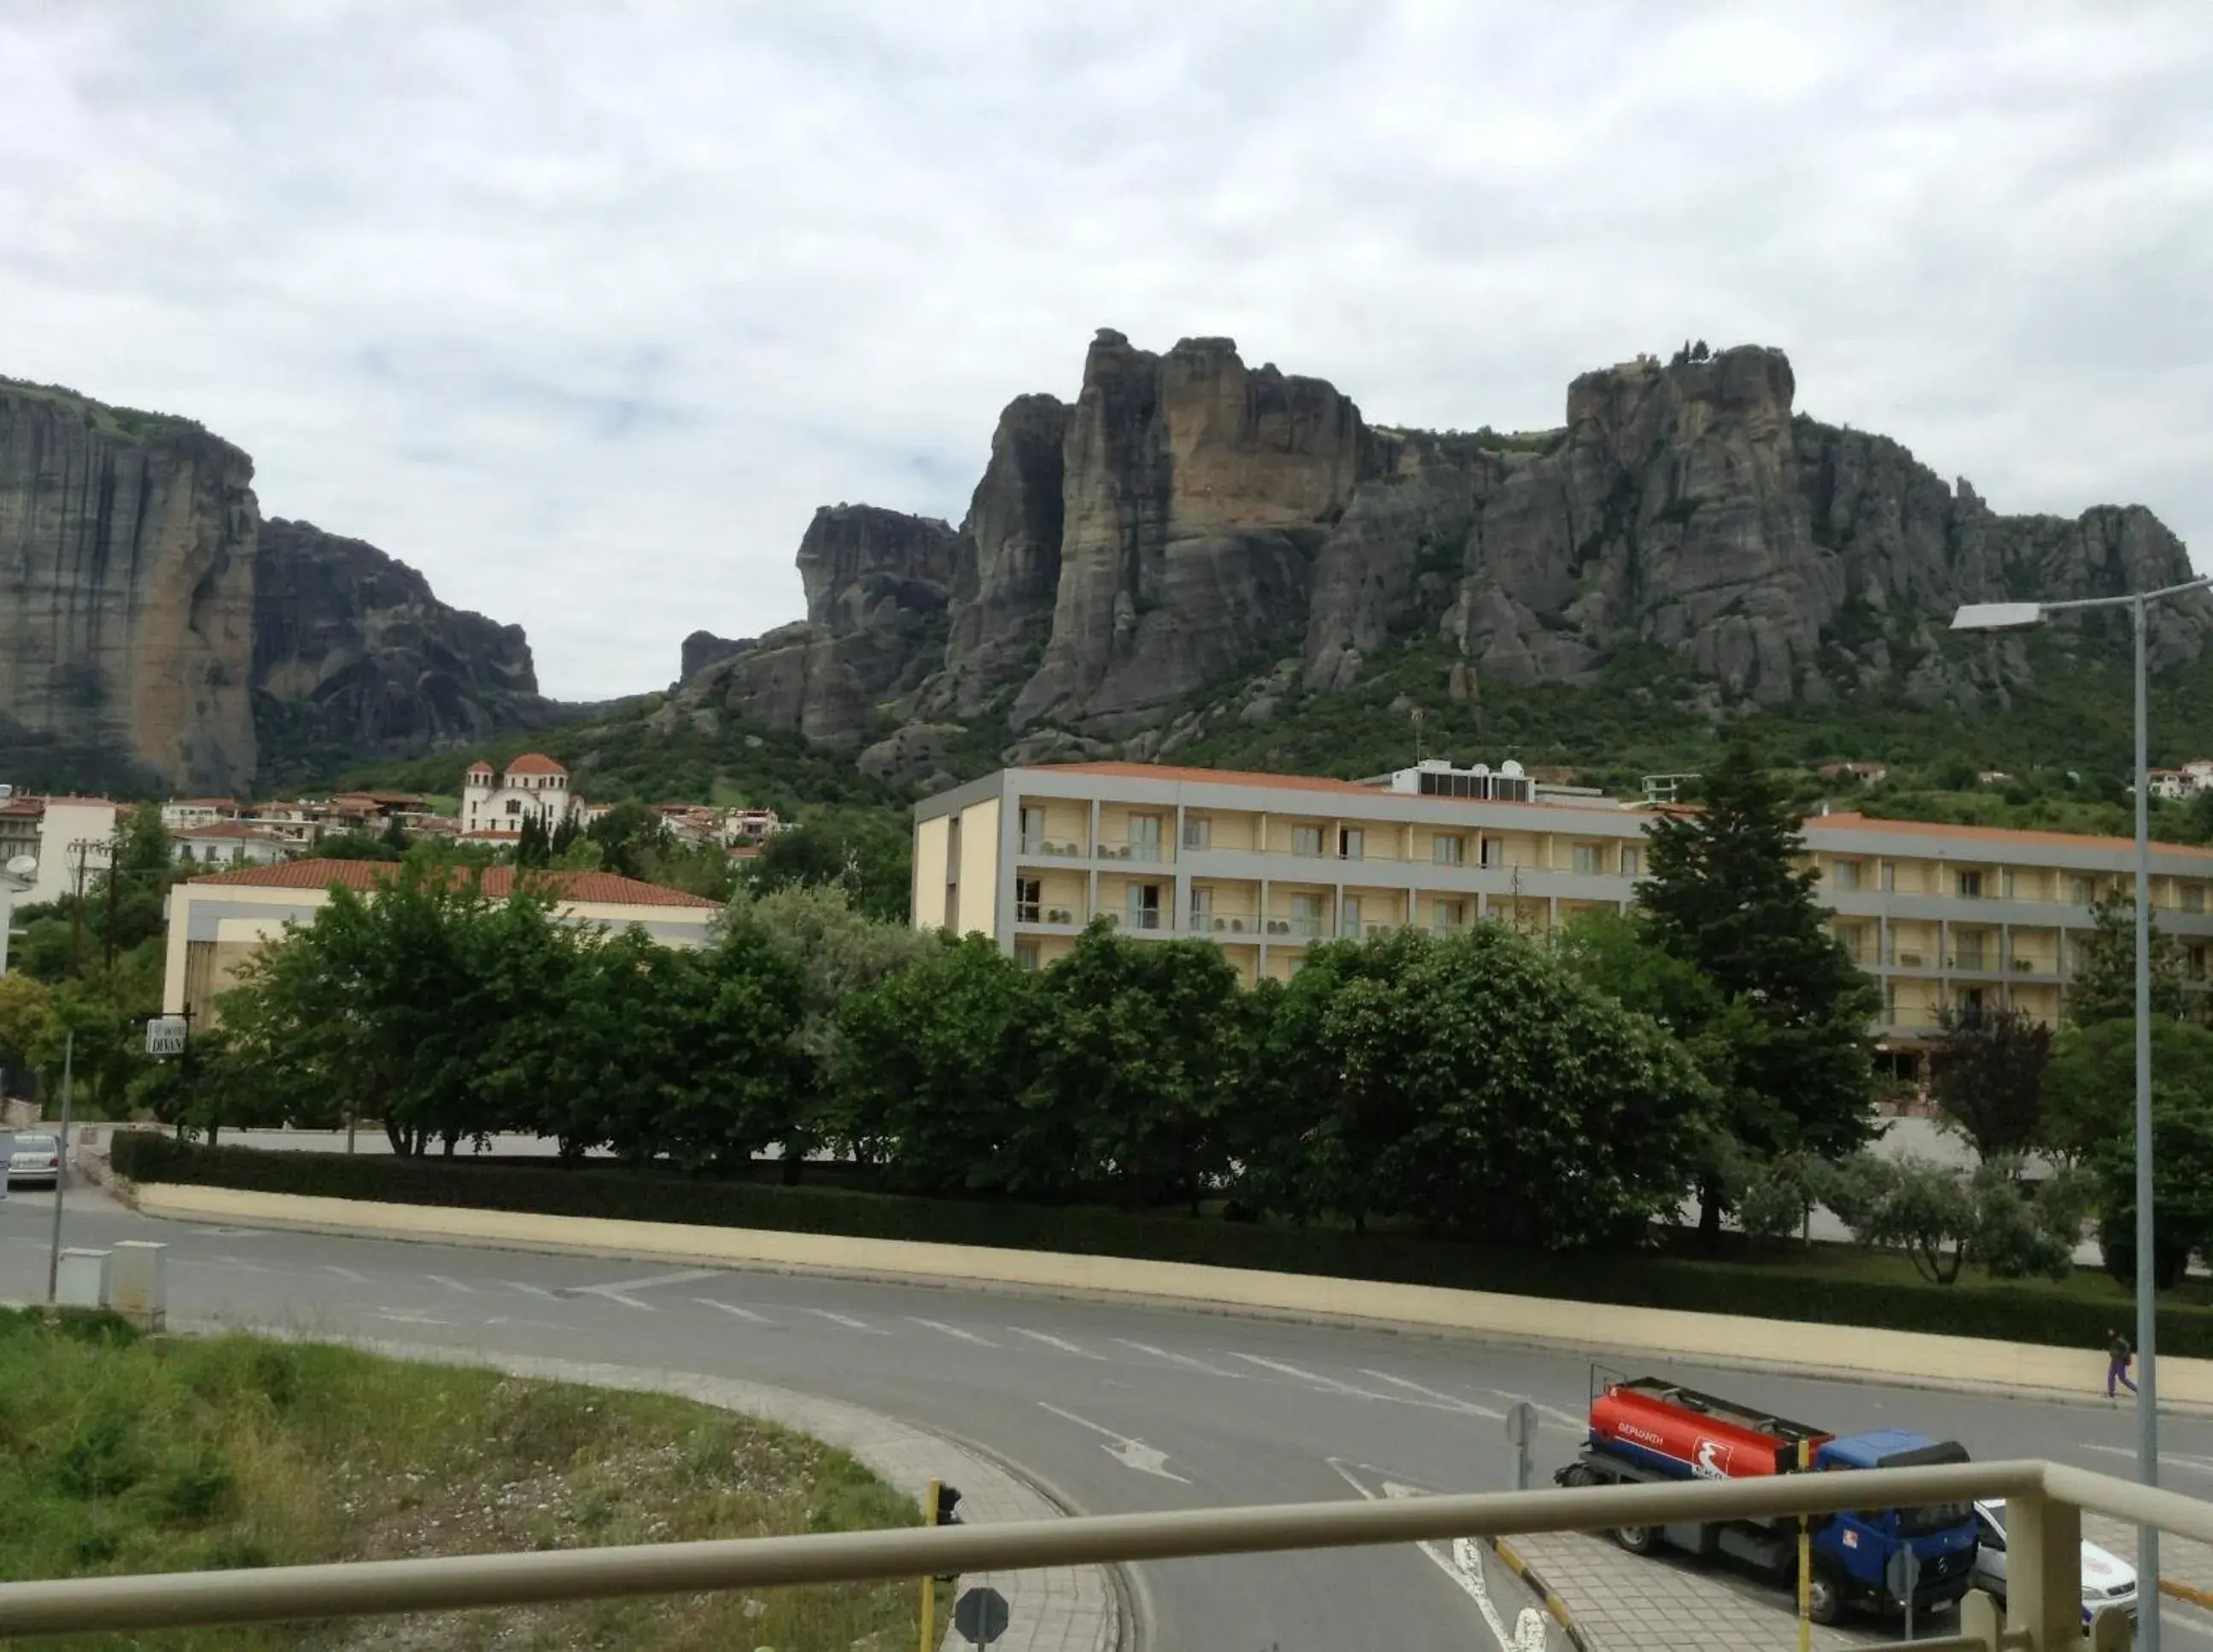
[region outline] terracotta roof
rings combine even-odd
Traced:
[[[568,902],[689,908],[716,908],[721,903],[683,891],[606,872],[544,869],[522,873],[525,887]],[[399,869],[393,863],[336,859],[305,859],[269,866],[244,868],[189,880],[192,886],[216,885],[318,890],[339,883],[358,891],[371,891]],[[482,869],[480,888],[487,898],[503,900],[513,889],[518,869],[509,865]],[[456,881],[468,876],[471,869],[454,868]]]
[[[508,765],[505,772],[509,775],[521,774],[526,775],[546,774],[564,775],[568,772],[564,766],[545,754],[534,753],[520,755]]]
[[[2112,836],[1972,826],[1870,817],[1850,811],[1807,818],[1802,828],[1809,837],[1824,830],[1868,831],[1985,841],[1995,846],[2007,844],[2096,848],[2133,850],[2134,839]],[[2213,848],[2154,841],[2150,847],[2161,852],[2192,855],[2213,859]]]
[[[480,759],[468,766],[467,773],[495,773],[493,767],[489,762]]]

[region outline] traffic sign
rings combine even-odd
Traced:
[[[1886,1566],[1886,1583],[1893,1597],[1902,1601],[1910,1600],[1917,1585],[1921,1563],[1910,1544],[1901,1546],[1890,1556]]]
[[[145,1053],[151,1058],[181,1057],[185,1049],[188,1022],[185,1016],[163,1015],[149,1019],[146,1028]]]
[[[986,1646],[999,1639],[1010,1623],[1010,1610],[1005,1598],[989,1586],[970,1588],[958,1598],[954,1611],[954,1626],[972,1646]]]

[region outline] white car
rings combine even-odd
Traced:
[[[19,1134],[15,1137],[13,1151],[7,1166],[8,1185],[56,1184],[59,1176],[59,1144],[55,1136],[45,1134]]]
[[[2137,1574],[2133,1567],[2088,1540],[2082,1542],[2081,1599],[2086,1625],[2094,1613],[2108,1607],[2120,1608],[2134,1619],[2137,1610]],[[2006,1594],[2006,1506],[2003,1501],[1976,1503],[1978,1546],[1973,1576],[1974,1584],[2003,1603]]]

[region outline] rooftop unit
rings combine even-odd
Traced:
[[[1397,771],[1387,777],[1387,787],[1395,793],[1483,801],[1533,802],[1533,783],[1517,761],[1507,760],[1495,771],[1482,763],[1460,770],[1444,759],[1425,759],[1413,767]]]

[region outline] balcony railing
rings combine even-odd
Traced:
[[[1224,913],[1195,912],[1191,917],[1189,927],[1192,933],[1240,936],[1262,933],[1261,919],[1253,913]]]
[[[1019,852],[1022,856],[1033,858],[1082,858],[1086,853],[1082,842],[1067,839],[1056,839],[1042,836],[1026,836],[1020,841]]]
[[[1016,902],[1015,922],[1019,924],[1076,927],[1083,921],[1079,911],[1075,908],[1036,903]]]
[[[1109,928],[1125,928],[1146,930],[1159,930],[1167,927],[1167,913],[1156,910],[1120,913],[1110,911],[1102,914]]]
[[[1327,931],[1323,919],[1308,917],[1272,917],[1266,920],[1265,933],[1273,936],[1285,936],[1302,938],[1313,938],[1323,936]]]
[[[2204,1542],[2213,1541],[2213,1503],[2064,1465],[2027,1460],[1531,1490],[1216,1509],[871,1531],[0,1584],[0,1637],[149,1631],[537,1606],[558,1601],[719,1591],[753,1593],[779,1588],[1321,1549],[1336,1549],[1832,1514],[1854,1509],[2000,1500],[2007,1505],[2007,1600],[2003,1609],[1979,1590],[1965,1597],[1951,1634],[1917,1644],[1926,1652],[1998,1652],[2001,1646],[2044,1652],[2081,1644],[2082,1514],[2087,1510]],[[2091,1626],[2092,1646],[2125,1643],[2122,1607],[2106,1606]],[[1704,1643],[1697,1630],[1686,1629],[1686,1647]],[[2151,1610],[2158,1604],[2149,1578],[2143,1592]]]
[[[1103,841],[1098,845],[1097,858],[1102,861],[1162,863],[1167,858],[1165,844],[1155,841],[1113,842]]]

